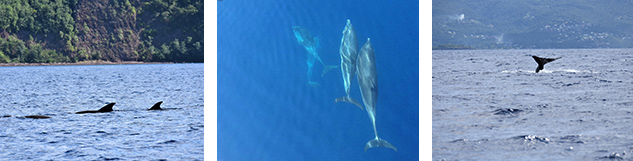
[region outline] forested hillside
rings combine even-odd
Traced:
[[[2,0],[0,4],[0,63],[42,63],[96,61],[159,61],[182,62],[203,62],[203,17],[204,13],[202,0]]]
[[[433,47],[463,45],[478,48],[629,48],[633,47],[633,5],[633,1],[616,1],[612,0],[602,1],[580,0],[559,0],[555,1],[543,0],[524,0],[516,1],[494,0],[469,1],[463,0],[453,0],[447,1],[433,0]]]

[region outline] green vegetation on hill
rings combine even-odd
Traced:
[[[203,62],[203,0],[197,0],[2,0],[0,4],[0,63],[44,63],[90,61],[159,61],[182,62]]]
[[[633,1],[599,1],[575,0],[543,1],[545,0],[523,1],[486,0],[479,1],[453,0],[449,1],[433,1],[433,47],[442,44],[461,44],[479,48],[629,48],[633,47],[633,14],[631,10],[633,6]]]

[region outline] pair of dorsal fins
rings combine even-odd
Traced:
[[[110,103],[106,105],[98,110],[92,110],[82,111],[76,112],[76,114],[91,113],[97,113],[112,112],[113,110],[113,106],[117,103]],[[147,110],[163,110],[160,106],[163,102],[164,101],[160,101],[155,104],[149,109]]]
[[[110,103],[106,105],[98,110],[89,110],[76,112],[76,114],[93,113],[99,113],[110,112],[114,111],[113,108],[113,106],[117,103]],[[50,116],[42,115],[27,115],[29,116],[24,116],[21,118],[43,119],[51,118]],[[164,101],[160,101],[155,104],[149,109],[147,110],[163,110],[160,106],[163,102]],[[1,116],[0,118],[9,117],[13,117],[10,115],[3,115],[5,116]]]

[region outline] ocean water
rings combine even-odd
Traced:
[[[217,160],[404,160],[418,160],[419,153],[418,100],[418,1],[335,1],[331,0],[283,1],[245,1],[226,0],[218,2],[217,84],[218,88],[217,129]],[[346,96],[340,68],[333,69],[321,76],[323,65],[318,62],[314,65],[312,80],[321,86],[313,87],[308,84],[307,50],[299,44],[293,32],[293,26],[300,26],[308,30],[312,36],[318,37],[320,47],[317,51],[324,64],[340,66],[339,50],[342,34],[347,19],[351,20],[358,37],[359,48],[370,38],[375,51],[379,90],[377,103],[376,126],[380,138],[392,143],[398,150],[383,148],[372,148],[364,151],[365,144],[375,137],[372,124],[366,112],[349,103],[334,103],[335,98]],[[357,78],[353,79],[350,96],[362,103]]]
[[[197,160],[203,160],[204,106],[203,93],[203,64],[157,64],[153,65],[119,65],[0,67],[0,116],[11,115],[13,116],[0,118],[0,158],[8,160]],[[97,110],[111,101],[116,103],[113,112],[90,114],[73,114],[78,111],[89,110]],[[164,101],[161,107],[169,110],[159,111],[147,111],[155,102]],[[36,119],[22,118],[27,115],[48,115],[51,119]]]
[[[545,49],[541,50],[479,50],[433,51],[432,86],[432,100],[433,160],[633,160],[633,107],[633,80],[631,75],[633,68],[633,49]],[[563,57],[547,64],[542,72],[535,73],[537,64],[530,55],[553,58]]]

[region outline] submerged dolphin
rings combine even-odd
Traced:
[[[155,104],[149,109],[147,110],[164,110],[162,109],[161,109],[160,105],[164,102],[163,101],[159,101],[161,102],[158,102]]]
[[[543,58],[535,56],[532,56],[532,57],[538,64],[538,68],[537,66],[536,73],[537,73],[541,70],[543,70],[545,64],[561,58],[562,57],[554,58]]]
[[[339,66],[329,65],[325,65],[319,56],[317,52],[317,50],[319,47],[319,39],[316,37],[312,37],[312,36],[308,30],[300,26],[293,26],[293,32],[299,44],[301,44],[308,52],[308,57],[307,61],[308,69],[308,75],[309,85],[315,87],[320,85],[316,82],[312,82],[312,69],[316,60],[317,60],[322,64],[323,68],[323,70],[321,76],[322,76],[330,70],[338,67]]]
[[[339,50],[340,55],[341,59],[341,69],[342,75],[345,91],[347,95],[343,97],[336,98],[334,102],[339,102],[341,101],[351,103],[355,105],[364,110],[361,104],[354,99],[349,96],[350,89],[352,80],[356,73],[356,61],[358,53],[358,42],[356,34],[349,18],[345,27],[343,31],[343,35],[341,39],[341,44]]]
[[[362,97],[365,108],[372,122],[375,134],[375,138],[367,142],[364,148],[365,152],[370,148],[379,147],[383,147],[390,148],[397,151],[396,147],[390,143],[378,137],[376,126],[376,107],[378,95],[377,73],[376,69],[375,58],[375,54],[373,49],[370,43],[370,39],[368,37],[366,44],[362,47],[357,59],[357,76],[359,85],[361,92]]]
[[[115,104],[116,103],[110,103],[108,104],[96,111],[92,110],[82,111],[76,112],[76,114],[93,113],[98,113],[111,112],[114,110],[112,109]]]

